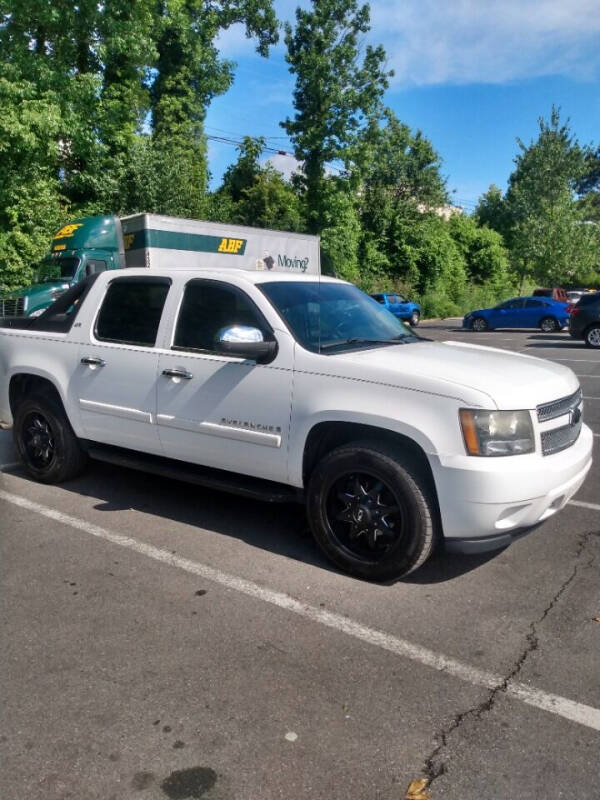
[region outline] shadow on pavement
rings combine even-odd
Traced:
[[[332,572],[341,573],[321,553],[310,532],[304,508],[301,504],[272,504],[247,499],[122,467],[91,461],[85,473],[77,479],[60,485],[61,490],[100,500],[92,507],[103,512],[133,510],[154,516],[159,526],[161,518],[239,539],[249,545]],[[414,574],[402,581],[419,584],[438,583],[454,579],[483,565],[501,550],[479,556],[460,556],[438,552]],[[10,471],[29,481],[24,471],[20,467]],[[120,530],[108,518],[104,526],[111,529]]]

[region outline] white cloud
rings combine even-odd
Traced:
[[[264,161],[263,163],[267,164],[267,163],[283,174],[286,179],[289,180],[293,174],[300,173],[302,170],[302,164],[293,156],[275,154]]]
[[[392,82],[395,87],[471,83],[500,83],[549,75],[561,75],[590,81],[600,75],[600,5],[598,0],[455,0],[449,3],[436,0],[372,0],[371,5],[372,30],[368,38],[374,44],[383,43],[388,55],[388,65],[397,72]],[[219,37],[219,46],[226,58],[248,58],[255,50],[255,42],[246,38],[243,26],[235,25]],[[275,9],[279,19],[293,21],[296,2],[292,0],[275,0]],[[281,39],[274,52],[283,54]]]
[[[589,80],[600,73],[600,7],[597,0],[471,0],[456,0],[452,4],[433,0],[376,0],[372,4],[372,31],[369,38],[382,43],[388,52],[389,64],[396,72],[393,82],[396,86],[479,83],[500,83],[549,75],[560,75]]]

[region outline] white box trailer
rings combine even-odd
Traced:
[[[120,218],[126,267],[174,268],[189,269],[205,268],[210,269],[234,268],[254,271],[258,270],[305,274],[320,274],[320,252],[318,236],[240,226],[214,222],[186,219],[143,213]]]

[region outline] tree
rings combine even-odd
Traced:
[[[440,173],[440,158],[429,141],[418,131],[414,134],[389,108],[384,111],[384,125],[373,119],[361,137],[364,157],[358,201],[362,232],[360,255],[360,273],[375,280],[385,278],[386,272],[389,280],[410,283],[419,277],[401,273],[403,260],[400,251],[404,243],[402,237],[412,223],[418,223],[423,213],[444,205],[447,200],[445,182]]]
[[[292,187],[274,167],[268,163],[264,165],[260,162],[265,146],[264,138],[245,137],[238,149],[239,154],[237,162],[229,167],[225,173],[222,185],[216,194],[217,206],[221,214],[225,214],[228,221],[249,226],[296,231],[302,230],[304,223],[300,201]]]
[[[384,70],[385,53],[382,47],[366,47],[361,58],[362,43],[360,37],[369,30],[369,5],[358,6],[357,0],[313,0],[309,10],[297,9],[295,29],[289,23],[285,25],[286,60],[296,81],[293,97],[295,112],[294,119],[288,118],[281,124],[293,143],[295,156],[303,165],[303,173],[296,179],[306,196],[309,231],[319,233],[324,226],[327,213],[324,201],[332,185],[326,182],[326,165],[330,162],[340,161],[350,171],[357,153],[358,137],[370,119],[379,114],[381,99],[391,73]]]
[[[495,231],[487,227],[480,227],[475,218],[468,217],[462,214],[454,214],[448,221],[449,232],[464,258],[468,279],[478,285],[487,284],[496,289],[505,287],[509,281],[508,272],[508,253],[504,245],[502,237]]]
[[[522,282],[528,276],[550,285],[576,281],[578,275],[586,273],[598,262],[598,248],[597,235],[593,227],[584,224],[583,216],[575,198],[575,189],[584,174],[585,166],[584,152],[572,134],[568,123],[561,123],[559,110],[553,107],[549,122],[540,117],[538,139],[527,146],[519,139],[520,152],[515,160],[516,167],[509,179],[509,186],[506,196],[506,206],[508,218],[508,242]]]
[[[585,150],[585,163],[583,175],[576,185],[576,190],[580,197],[579,201],[579,205],[582,215],[585,220],[600,224],[600,146],[596,147],[590,146]]]
[[[203,123],[206,108],[213,96],[226,90],[233,79],[233,64],[221,59],[215,43],[220,32],[237,22],[245,25],[247,35],[255,38],[261,56],[277,38],[277,26],[271,0],[135,0],[113,0],[103,3],[87,0],[0,0],[0,114],[0,279],[6,287],[24,283],[31,277],[31,266],[47,249],[51,231],[67,216],[144,211],[199,217],[215,211],[206,196],[208,170]]]
[[[12,289],[29,283],[32,276],[32,265],[40,259],[46,251],[51,233],[59,224],[68,206],[62,193],[55,167],[58,155],[58,136],[62,126],[60,100],[51,91],[40,95],[32,82],[21,79],[15,66],[8,64],[0,72],[0,289]]]
[[[488,227],[505,237],[507,234],[509,223],[506,205],[500,188],[494,184],[491,184],[486,192],[479,199],[473,215],[479,225]]]

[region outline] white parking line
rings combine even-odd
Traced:
[[[584,400],[600,400],[600,397],[592,396],[584,396],[586,395],[582,396]]]
[[[0,471],[13,468],[19,466],[20,462],[10,462],[12,463],[0,464]]]
[[[255,583],[173,554],[127,536],[121,535],[32,501],[26,498],[0,490],[0,499],[17,506],[160,562],[217,583],[227,588],[270,604],[369,644],[452,676],[470,684],[490,689],[502,687],[504,679],[501,675],[483,670],[379,630],[371,628],[342,615],[309,605],[286,594],[266,588]],[[509,683],[505,690],[506,694],[536,708],[544,710],[600,732],[600,709],[580,703],[518,683]]]
[[[583,359],[563,358],[553,358],[550,360],[559,361],[566,361],[571,362],[569,361],[584,363],[591,363],[600,364],[600,360],[588,359]]]
[[[582,501],[572,500],[567,504],[597,511],[600,511],[600,505],[586,502]]]

